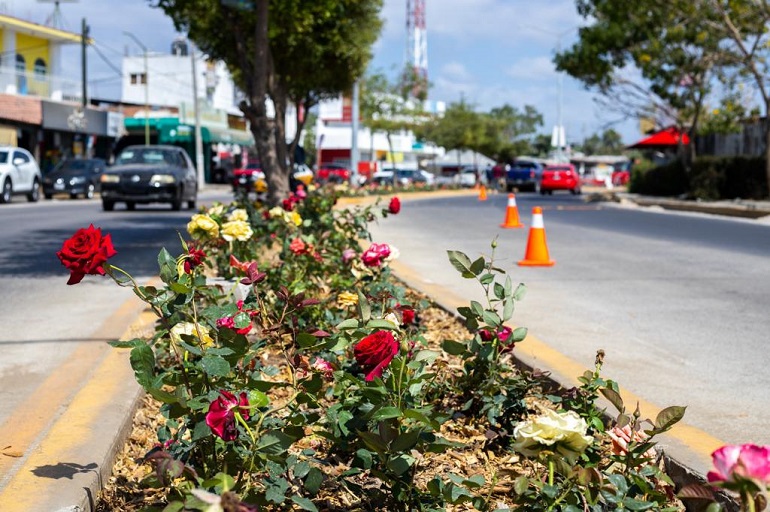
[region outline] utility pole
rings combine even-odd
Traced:
[[[351,185],[356,188],[359,184],[358,168],[359,158],[358,138],[359,134],[359,82],[357,79],[353,85],[353,89],[351,115],[351,130],[352,134],[351,147]]]
[[[82,80],[82,103],[84,114],[88,102],[87,95],[87,50],[89,29],[85,17],[82,20],[81,45]]]
[[[197,174],[198,190],[202,190],[205,185],[205,171],[203,163],[203,146],[201,125],[200,120],[199,101],[197,87],[197,72],[195,52],[191,44],[190,51],[192,66],[192,85],[194,113],[195,131],[195,157]]]

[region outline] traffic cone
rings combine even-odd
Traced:
[[[521,223],[519,217],[518,209],[516,204],[515,195],[512,193],[508,195],[508,200],[505,217],[504,223],[500,225],[500,227],[507,228],[521,228],[525,226]]]
[[[553,266],[556,261],[550,260],[546,242],[546,236],[541,207],[533,207],[532,223],[529,233],[525,257],[524,259],[518,262],[518,266]]]
[[[482,184],[483,185],[480,185],[478,201],[485,201],[487,200],[487,196],[486,187]]]

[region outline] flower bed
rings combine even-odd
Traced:
[[[386,243],[371,243],[367,223],[401,213],[401,202],[334,210],[335,193],[299,191],[274,209],[247,202],[215,206],[192,217],[178,257],[163,249],[158,256],[161,287],[139,286],[128,273],[106,262],[115,252],[111,239],[92,226],[77,233],[58,254],[76,284],[87,274],[105,274],[133,290],[158,316],[154,337],[113,343],[131,349],[131,368],[149,396],[128,446],[135,453],[118,461],[118,476],[100,503],[102,509],[138,510],[149,505],[158,510],[508,510],[685,510],[671,479],[662,471],[654,440],[681,419],[685,408],[671,406],[649,421],[623,405],[616,383],[602,378],[603,353],[581,378],[581,387],[553,392],[541,375],[516,368],[514,347],[525,340],[526,329],[507,326],[526,290],[495,265],[494,256],[473,261],[461,252],[447,251],[451,263],[466,278],[476,280],[485,293],[485,304],[471,300],[455,319],[390,276],[388,264],[399,251]],[[762,449],[725,457],[711,481],[733,488],[755,507],[769,474],[742,470],[762,458]],[[688,499],[709,500],[707,487],[690,487],[683,493]],[[216,284],[212,276],[237,283],[248,292],[240,299],[233,297],[235,286]],[[602,395],[618,410],[611,418],[595,404]]]

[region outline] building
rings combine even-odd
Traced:
[[[366,177],[383,168],[392,167],[407,169],[425,168],[428,162],[444,154],[444,149],[419,141],[411,131],[404,130],[391,135],[390,145],[385,132],[373,132],[369,128],[361,126],[358,131],[357,143],[359,154],[359,165],[357,171]],[[317,168],[326,165],[340,165],[350,168],[352,160],[351,153],[353,133],[352,124],[352,102],[349,97],[341,96],[339,98],[321,103],[315,128],[317,159]],[[426,111],[441,115],[445,110],[445,104],[441,102],[434,103],[426,102],[424,106]]]
[[[177,39],[172,42],[169,54],[149,53],[143,48],[142,54],[124,57],[122,63],[123,80],[121,101],[126,117],[124,124],[125,132],[116,146],[116,152],[130,144],[159,143],[183,146],[195,162],[195,97],[198,99],[198,116],[200,123],[204,157],[204,175],[207,182],[224,181],[229,171],[241,164],[245,152],[253,151],[253,138],[238,106],[241,96],[223,62],[212,62],[203,54],[195,52],[186,39]]]
[[[66,44],[83,44],[83,36],[79,34],[37,24],[7,15],[0,15],[0,40],[3,57],[0,61],[0,142],[22,147],[32,152],[44,171],[51,168],[60,158],[71,155],[95,154],[106,156],[117,133],[121,118],[120,114],[84,105],[82,94],[82,83],[64,78],[62,72],[61,49]]]

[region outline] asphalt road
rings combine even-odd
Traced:
[[[770,329],[770,225],[764,222],[627,207],[605,203],[586,203],[579,197],[558,194],[544,197],[523,192],[515,197],[525,229],[501,229],[508,196],[493,193],[485,202],[473,196],[405,203],[399,215],[388,217],[373,228],[374,241],[393,243],[401,252],[400,261],[412,269],[418,280],[428,286],[439,284],[454,295],[479,300],[484,296],[477,282],[463,279],[451,266],[446,255],[447,249],[461,250],[473,258],[491,253],[490,241],[497,239],[496,261],[529,290],[518,305],[512,322],[526,327],[543,342],[587,369],[592,368],[597,348],[607,352],[603,375],[661,408],[671,405],[688,405],[684,421],[725,442],[770,444],[770,378],[767,342]],[[532,206],[542,206],[549,252],[556,263],[553,267],[519,267],[516,262],[525,256]]]
[[[78,285],[66,286],[69,272],[61,265],[55,253],[75,231],[92,223],[111,235],[118,254],[110,262],[128,271],[141,283],[157,274],[157,255],[161,247],[166,247],[173,255],[181,251],[177,232],[184,233],[192,211],[172,212],[167,205],[137,206],[136,211],[130,212],[119,207],[113,212],[102,212],[100,200],[57,200],[28,203],[22,198],[14,198],[13,203],[0,206],[0,290],[3,296],[0,317],[0,425],[5,424],[10,415],[28,402],[38,388],[64,365],[71,365],[71,375],[66,376],[77,386],[78,380],[87,379],[90,368],[104,351],[105,341],[120,337],[132,319],[131,313],[138,313],[143,305],[130,289],[120,288],[108,277],[88,276]],[[230,200],[231,196],[223,188],[201,193],[200,204]],[[67,407],[65,395],[56,407]],[[126,314],[116,316],[120,310]]]

